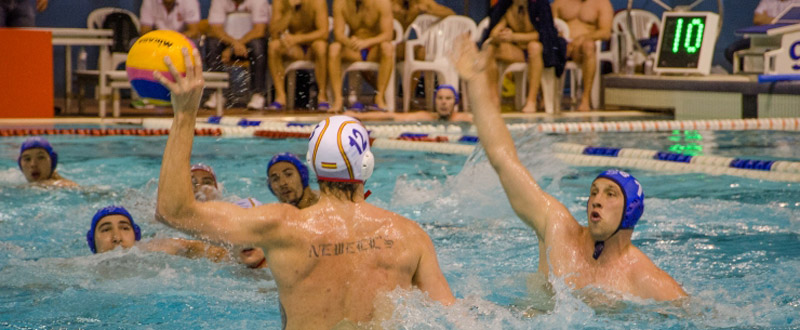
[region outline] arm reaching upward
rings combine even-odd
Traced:
[[[463,35],[455,42],[452,61],[455,65],[462,79],[467,81],[467,91],[473,110],[474,120],[480,140],[490,162],[497,173],[513,209],[521,219],[535,230],[540,239],[544,239],[547,225],[550,219],[561,218],[569,214],[564,205],[542,190],[533,177],[519,160],[513,140],[500,114],[500,109],[495,97],[496,84],[488,80],[486,67],[494,64],[487,51],[479,52],[467,35]]]
[[[186,77],[181,77],[167,56],[164,60],[174,78],[174,83],[156,72],[155,77],[170,90],[175,115],[165,149],[159,180],[156,214],[158,220],[176,229],[220,243],[228,243],[236,245],[261,245],[279,224],[278,220],[292,212],[292,206],[266,205],[252,209],[244,209],[232,203],[214,202],[201,203],[196,201],[191,187],[190,168],[190,158],[197,112],[203,88],[202,65],[198,50],[193,51],[194,65],[187,49],[183,49],[186,68]]]

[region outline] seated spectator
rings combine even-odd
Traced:
[[[18,166],[29,183],[48,186],[63,186],[65,187],[78,186],[76,183],[59,175],[56,169],[58,162],[58,155],[46,139],[41,137],[32,137],[25,140],[20,147],[20,154],[18,158]]]
[[[393,57],[394,47],[392,43],[393,35],[393,17],[389,0],[334,0],[333,5],[334,31],[334,41],[329,48],[329,73],[334,99],[330,111],[337,112],[342,111],[343,107],[342,84],[343,79],[342,70],[342,62],[368,61],[380,63],[374,107],[378,109],[387,109],[385,94],[394,66]],[[344,34],[346,24],[350,30],[349,36]]]
[[[760,0],[760,1],[754,12],[753,24],[760,25],[771,24],[776,17],[788,7],[800,5],[800,0]]]
[[[439,85],[435,92],[435,112],[423,111],[418,111],[407,113],[381,112],[369,112],[365,113],[350,111],[345,112],[345,115],[351,116],[363,121],[382,121],[386,120],[401,121],[437,121],[460,122],[472,122],[472,115],[467,113],[456,112],[455,106],[458,105],[460,100],[454,87],[450,85]]]
[[[266,0],[212,0],[208,18],[210,33],[207,43],[207,53],[205,62],[211,71],[224,71],[224,64],[239,58],[247,58],[251,64],[249,68],[252,96],[246,108],[258,110],[263,109],[265,104],[267,61],[266,57],[267,53],[265,35],[270,16],[270,6]],[[229,13],[244,12],[250,13],[253,25],[251,30],[239,39],[235,38],[225,33],[224,24]],[[215,93],[203,105],[208,108],[215,108],[218,102],[225,102],[224,96],[220,93]]]
[[[317,96],[317,106],[319,110],[327,111],[330,107],[327,101],[327,55],[329,28],[327,4],[325,0],[273,0],[272,22],[269,27],[270,32],[269,55],[269,69],[272,76],[275,92],[274,102],[269,107],[275,110],[282,110],[286,102],[286,92],[284,82],[284,60],[288,59],[293,61],[302,60],[311,60],[315,63],[314,72],[319,92]]]
[[[537,98],[544,66],[542,54],[542,44],[539,40],[539,35],[530,19],[528,12],[528,0],[513,0],[511,7],[507,10],[498,23],[491,31],[488,47],[489,51],[498,61],[510,64],[516,62],[527,62],[529,67],[528,72],[528,90],[526,104],[520,111],[530,113],[537,111]]]
[[[610,40],[614,10],[609,0],[555,0],[552,5],[552,11],[554,16],[567,22],[572,40],[567,43],[567,56],[581,65],[583,89],[580,105],[578,107],[578,111],[591,111],[591,91],[597,65],[595,41],[600,40]]]
[[[753,24],[756,25],[762,25],[771,24],[774,19],[784,10],[789,7],[796,5],[800,5],[800,0],[761,0],[754,11]],[[737,51],[751,48],[750,47],[750,38],[740,38],[734,42],[725,49],[725,57],[728,62],[732,64],[734,53]]]
[[[154,30],[171,30],[183,33],[187,37],[197,42],[201,34],[199,25],[201,18],[200,6],[198,0],[143,0],[140,9],[140,17],[141,35]]]

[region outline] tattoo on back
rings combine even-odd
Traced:
[[[315,258],[331,256],[337,256],[347,254],[353,254],[379,250],[386,249],[391,249],[394,243],[393,240],[380,236],[345,242],[312,244],[309,249],[308,258]]]

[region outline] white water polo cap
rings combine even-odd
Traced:
[[[315,171],[318,180],[323,181],[363,183],[371,176],[374,166],[374,158],[370,150],[369,134],[360,121],[352,117],[339,115],[330,117],[320,122],[314,129],[309,140],[307,156],[307,161]]]

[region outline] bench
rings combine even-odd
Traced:
[[[113,117],[120,117],[120,89],[130,89],[131,87],[126,71],[122,70],[116,70],[108,72],[108,84],[111,91],[113,106]],[[203,77],[205,81],[205,87],[214,89],[221,93],[223,88],[229,88],[229,74],[226,72],[203,72]],[[100,97],[99,115],[102,119],[106,114],[106,109],[105,98]],[[216,116],[222,116],[223,112],[223,106],[222,102],[218,102],[216,109]]]

